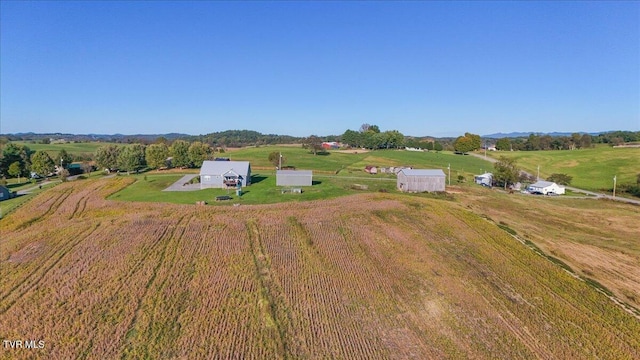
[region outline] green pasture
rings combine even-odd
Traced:
[[[635,183],[640,172],[640,148],[629,148],[595,147],[596,148],[573,150],[536,151],[499,152],[492,152],[488,154],[496,158],[503,156],[516,159],[518,165],[524,170],[535,175],[540,165],[540,177],[545,178],[554,173],[564,173],[573,177],[571,186],[595,191],[602,190],[611,190],[613,186],[613,177],[617,176],[617,184],[628,184]]]
[[[66,143],[44,144],[40,143],[20,141],[15,141],[11,143],[19,145],[26,145],[30,149],[34,151],[41,151],[39,150],[47,151],[51,155],[57,155],[58,152],[64,149],[70,154],[74,155],[85,154],[95,154],[98,148],[109,145],[114,145],[123,146],[127,144],[99,142]]]
[[[309,150],[298,147],[276,146],[265,146],[254,148],[247,148],[224,154],[232,160],[241,160],[250,161],[252,167],[274,167],[268,160],[269,152],[281,152],[286,159],[285,166],[293,166],[297,169],[312,170],[337,173],[342,176],[351,176],[355,174],[364,174],[364,166],[371,165],[379,167],[398,166],[409,166],[416,168],[442,169],[446,172],[450,163],[452,178],[460,174],[466,177],[486,171],[490,171],[493,167],[485,161],[472,156],[458,155],[448,152],[414,152],[402,150],[379,150],[367,152],[349,153],[343,153],[336,151],[330,151],[324,154],[313,155]],[[379,174],[373,176],[385,176]]]

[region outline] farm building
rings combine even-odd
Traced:
[[[432,192],[445,191],[446,174],[442,170],[438,169],[402,169],[397,174],[397,185],[398,189],[404,192]]]
[[[0,186],[0,201],[7,200],[12,198],[15,197],[15,193],[3,186]]]
[[[485,173],[483,174],[474,176],[474,180],[476,184],[486,186],[491,186],[492,184],[493,174],[491,173]]]
[[[277,170],[276,173],[276,186],[312,186],[312,170]]]
[[[528,186],[527,190],[531,193],[536,193],[545,195],[552,194],[565,194],[565,188],[553,182],[545,181],[537,181],[537,182]]]
[[[210,188],[222,188],[237,187],[239,183],[242,186],[248,186],[251,182],[251,169],[249,161],[204,161],[200,171],[200,185],[201,189]]]
[[[333,150],[338,149],[340,148],[340,144],[337,142],[323,142],[322,145],[323,148],[328,150],[333,149]]]
[[[364,171],[370,174],[377,174],[378,171],[376,166],[368,165],[366,165]]]

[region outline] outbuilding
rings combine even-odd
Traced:
[[[312,186],[312,170],[276,170],[276,186]]]
[[[527,190],[531,193],[544,194],[542,195],[556,194],[558,195],[565,194],[565,188],[559,185],[554,182],[544,181],[538,181],[528,186]]]
[[[15,192],[14,192],[3,186],[0,186],[0,201],[7,200],[12,198],[15,197]]]
[[[400,170],[397,174],[397,187],[400,191],[407,192],[440,192],[445,191],[446,174],[440,169],[408,169],[407,168]]]
[[[204,161],[201,167],[200,174],[200,189],[211,188],[235,188],[239,186],[247,186],[251,184],[251,169],[249,161]]]

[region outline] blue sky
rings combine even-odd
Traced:
[[[481,134],[517,131],[569,131],[640,130],[640,2],[181,2],[1,1],[0,10],[0,133],[41,132],[152,134],[175,132],[202,134],[234,128],[298,136],[340,134],[347,129],[358,129],[362,123],[376,124],[383,130],[397,129],[406,135],[456,136],[466,132]]]

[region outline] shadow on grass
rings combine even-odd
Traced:
[[[258,175],[252,175],[251,178],[251,183],[254,184],[258,183],[266,179],[267,178],[266,176]]]
[[[312,186],[318,185],[322,184],[322,181],[314,180],[312,182]]]

